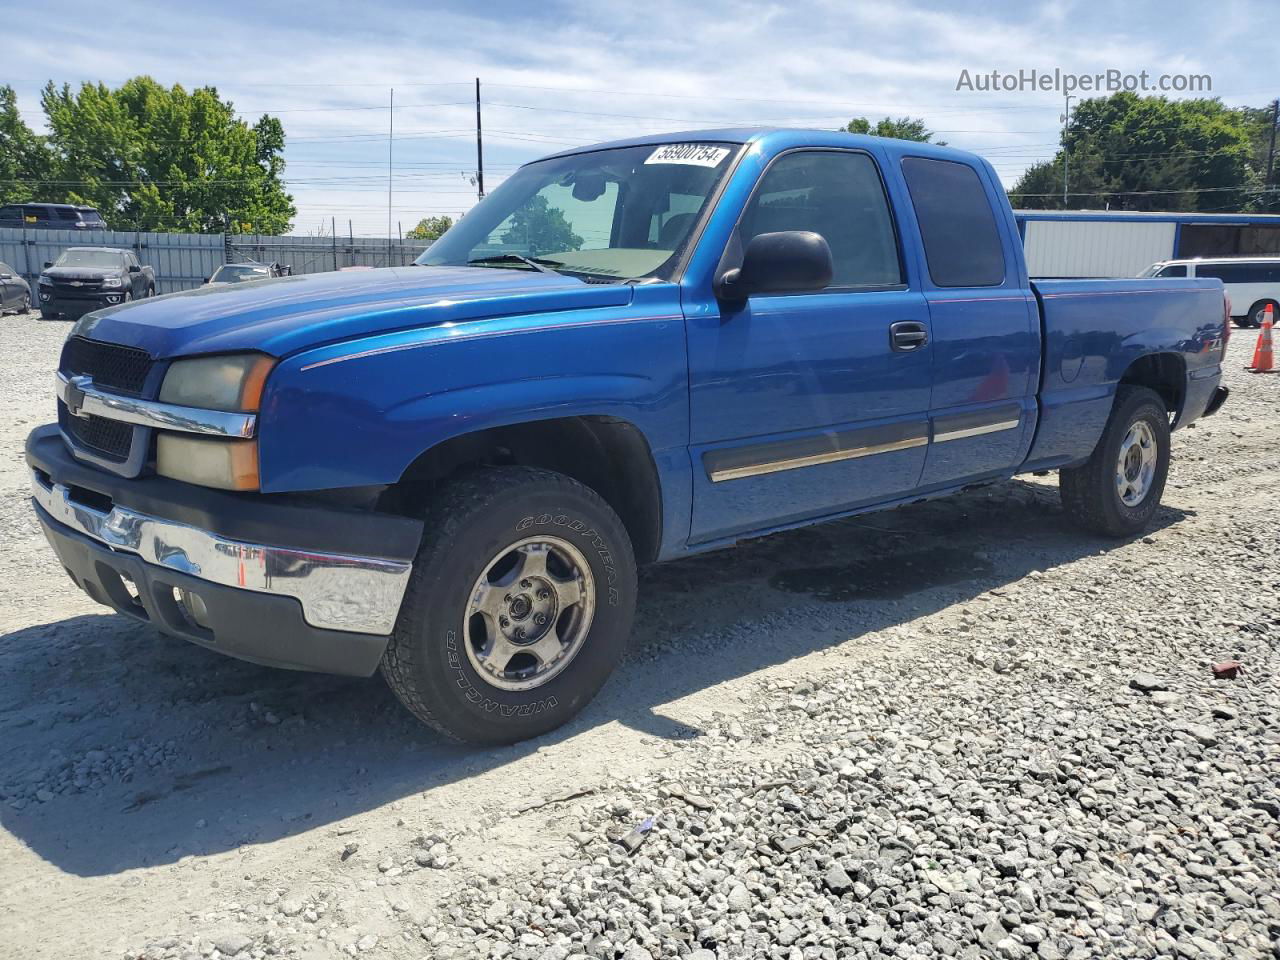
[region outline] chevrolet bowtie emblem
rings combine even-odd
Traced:
[[[77,287],[83,286],[83,281],[74,280],[70,282],[70,286]]]
[[[68,379],[65,391],[64,400],[69,414],[77,417],[88,416],[81,411],[85,398],[85,388],[93,383],[89,376],[76,376]]]

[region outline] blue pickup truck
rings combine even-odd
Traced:
[[[382,674],[412,713],[453,738],[486,743],[513,742],[559,726],[588,703],[623,656],[633,620],[637,564],[678,558],[789,527],[930,498],[1033,471],[1058,470],[1064,512],[1098,535],[1132,536],[1149,524],[1166,484],[1172,430],[1217,410],[1227,396],[1218,379],[1231,316],[1218,280],[1028,281],[1014,219],[996,174],[984,159],[955,149],[838,133],[726,129],[646,137],[567,151],[523,166],[408,267],[293,277],[198,289],[85,315],[69,333],[56,377],[58,422],[34,430],[27,443],[35,509],[61,564],[91,598],[176,636],[261,664],[355,675]]]

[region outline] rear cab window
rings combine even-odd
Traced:
[[[965,163],[916,157],[903,158],[901,165],[920,230],[930,277],[939,288],[998,286],[1005,282],[1006,266],[1000,234],[989,197],[976,170]]]

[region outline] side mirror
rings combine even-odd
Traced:
[[[136,264],[132,264],[127,267],[129,273],[141,273],[141,267]]]
[[[833,274],[833,262],[828,244],[821,235],[810,231],[782,231],[757,235],[747,244],[741,267],[724,271],[715,283],[717,296],[724,300],[741,301],[753,294],[813,291],[821,290],[830,284]]]
[[[45,261],[43,264],[43,268],[47,269],[53,267],[53,261]]]

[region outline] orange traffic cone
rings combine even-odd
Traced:
[[[1258,373],[1272,373],[1276,372],[1274,365],[1272,332],[1274,319],[1273,308],[1272,304],[1267,304],[1261,329],[1251,365],[1245,369],[1251,372]]]

